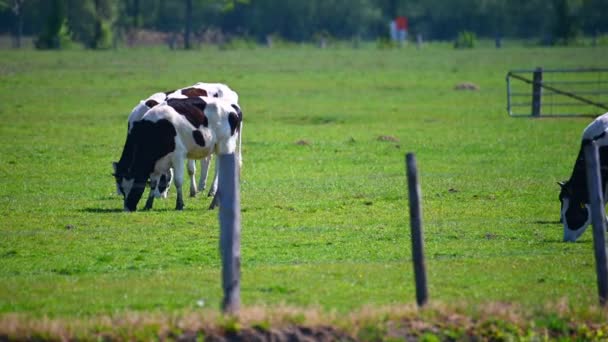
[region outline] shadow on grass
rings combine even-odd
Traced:
[[[98,198],[99,200],[108,201],[114,201],[118,200],[122,201],[122,196],[118,195],[109,195],[105,196],[101,196]]]
[[[101,214],[105,214],[125,212],[122,208],[92,208],[91,207],[78,210],[81,212]],[[144,213],[151,212],[180,212],[172,208],[154,208],[150,210],[139,209],[135,212],[140,212]],[[187,212],[185,211],[193,211],[199,209],[189,208],[185,208],[181,211]],[[203,212],[214,212],[205,208]]]
[[[536,220],[538,221],[533,221],[534,224],[547,225],[557,225],[561,224],[560,220],[551,221],[547,220]]]
[[[102,214],[107,213],[114,213],[123,212],[123,209],[121,208],[86,208],[78,210],[81,212],[94,213],[98,213]]]

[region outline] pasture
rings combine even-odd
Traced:
[[[563,300],[577,310],[597,303],[591,233],[587,232],[577,243],[562,243],[557,182],[569,177],[579,146],[580,134],[591,118],[514,119],[505,112],[505,74],[511,68],[604,66],[607,48],[482,48],[464,51],[433,43],[418,51],[412,46],[397,50],[335,48],[323,50],[307,47],[268,49],[169,51],[160,48],[98,52],[82,51],[44,52],[3,50],[0,58],[0,314],[17,313],[32,317],[87,317],[131,311],[149,312],[218,309],[221,296],[217,211],[207,211],[208,197],[185,198],[185,211],[174,212],[175,190],[149,212],[124,213],[111,176],[111,162],[118,159],[124,142],[127,116],[136,103],[150,94],[203,81],[226,83],[239,93],[244,114],[242,192],[242,305],[311,307],[347,312],[364,307],[414,302],[404,155],[415,151],[420,169],[430,300],[441,303],[461,303],[468,308],[491,302],[511,302],[533,310]],[[478,84],[480,91],[455,91],[454,85],[466,81]]]

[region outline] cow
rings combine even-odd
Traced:
[[[152,188],[155,188],[163,175],[169,172],[170,168],[174,168],[174,181],[177,195],[176,210],[182,210],[184,206],[182,188],[185,159],[202,159],[214,153],[224,154],[236,152],[238,132],[241,126],[242,116],[237,104],[220,98],[200,97],[191,97],[182,99],[168,99],[163,103],[153,107],[138,121],[134,122],[128,138],[132,148],[131,163],[117,175],[124,198],[124,211],[135,211],[149,177]],[[151,192],[144,208],[151,208],[155,196]]]
[[[132,146],[129,143],[129,135],[134,122],[140,121],[146,112],[152,108],[170,98],[177,99],[182,99],[192,97],[203,96],[219,98],[223,98],[238,105],[238,94],[224,84],[218,83],[207,83],[199,82],[191,86],[181,89],[164,92],[156,93],[144,100],[134,107],[128,119],[128,124],[127,139],[119,162],[113,162],[114,173],[116,180],[117,194],[123,195],[120,186],[121,180],[115,175],[124,173],[124,169],[130,159]],[[190,179],[190,196],[194,197],[196,193],[205,189],[211,159],[211,155],[200,160],[201,168],[199,182],[197,188],[195,177],[196,168],[194,160],[188,160],[188,171]],[[169,172],[161,177],[155,188],[150,189],[158,197],[166,198],[168,189],[172,180],[172,172],[170,169]],[[214,196],[217,191],[217,182],[218,176],[216,167],[213,181],[209,191],[208,196]],[[241,141],[242,123],[239,128],[237,158],[240,166],[242,166],[241,147]],[[239,108],[239,115],[243,115],[242,114]]]
[[[560,188],[559,199],[561,204],[560,217],[563,227],[563,240],[566,242],[574,242],[585,232],[591,221],[585,161],[584,149],[590,142],[595,141],[598,147],[601,167],[601,187],[604,191],[604,206],[608,197],[608,133],[608,113],[605,113],[594,120],[583,130],[581,146],[572,171],[571,177],[566,181],[558,182]]]

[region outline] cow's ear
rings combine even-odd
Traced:
[[[565,185],[565,182],[561,181],[563,182],[557,182],[557,183],[562,189]]]

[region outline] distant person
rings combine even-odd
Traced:
[[[399,16],[395,19],[395,23],[397,34],[397,41],[402,45],[406,42],[408,33],[408,26],[409,26],[407,17],[403,16]]]
[[[392,42],[396,42],[398,39],[396,20],[391,20],[389,24],[390,36],[390,38]]]

